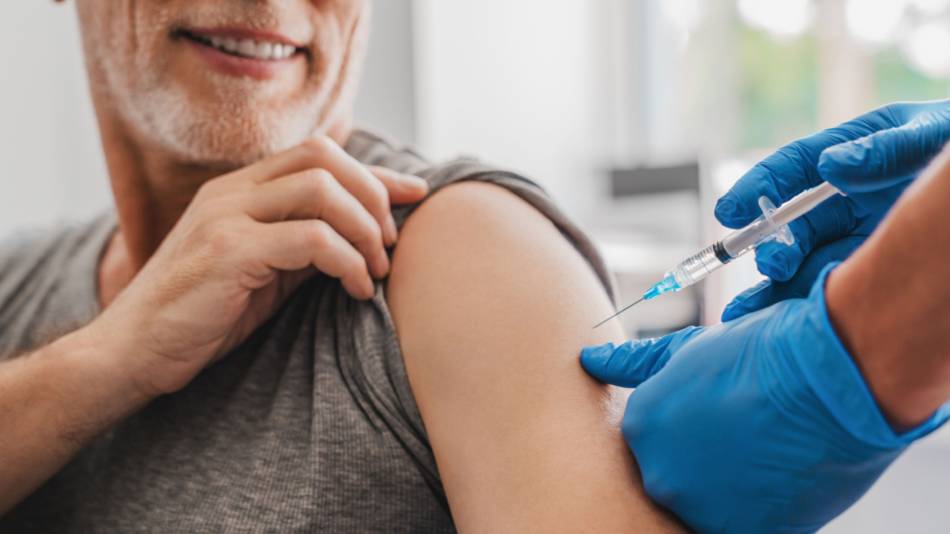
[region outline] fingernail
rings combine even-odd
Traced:
[[[748,293],[742,297],[738,297],[729,303],[724,309],[722,313],[722,321],[725,322],[735,319],[747,314],[754,309],[748,305],[749,299],[757,293],[761,291],[761,288]]]
[[[731,196],[724,196],[718,200],[714,209],[714,213],[717,219],[721,221],[731,219],[737,216],[737,205]]]
[[[384,238],[387,246],[391,246],[395,244],[397,239],[398,233],[396,224],[393,216],[389,214],[385,223],[384,224]]]
[[[384,278],[387,274],[389,270],[390,266],[389,259],[385,252],[374,261],[373,272],[373,276],[376,278]]]
[[[416,189],[424,190],[428,190],[429,186],[428,182],[424,179],[418,176],[406,174],[401,175],[402,180],[412,187]]]
[[[870,147],[859,141],[852,141],[827,148],[821,153],[817,167],[820,176],[827,181],[833,182],[840,187],[845,186],[841,182],[847,182],[856,177],[865,177],[868,173]]]
[[[375,295],[376,289],[375,283],[370,279],[366,279],[364,282],[365,299],[368,300],[372,299]]]
[[[735,209],[735,203],[731,196],[726,195],[722,197],[718,200],[715,208],[717,213],[731,214]]]
[[[722,322],[728,322],[741,316],[745,314],[745,306],[740,303],[733,302],[726,306],[722,313],[721,318]]]

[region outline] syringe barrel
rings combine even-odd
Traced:
[[[733,231],[717,243],[706,248],[683,261],[666,274],[664,281],[670,283],[656,286],[658,294],[678,290],[695,284],[728,262],[766,241],[774,239],[786,244],[793,244],[793,238],[787,224],[813,209],[822,202],[840,192],[835,187],[826,182],[817,187],[804,191],[777,208],[765,197],[760,197],[759,202],[763,215],[744,228]],[[672,278],[679,287],[675,287],[667,278]]]
[[[730,258],[735,259],[753,247],[771,238],[781,227],[776,225],[773,220],[765,217],[761,217],[742,229],[736,230],[730,233],[722,239],[722,243],[723,247]]]
[[[756,246],[771,239],[776,239],[787,244],[792,244],[794,239],[787,225],[791,222],[807,213],[829,198],[839,193],[839,190],[829,183],[823,182],[819,186],[803,191],[777,208],[765,197],[758,199],[763,215],[747,226],[738,230],[733,231],[722,240],[723,247],[730,258],[734,259]]]
[[[717,245],[712,245],[683,261],[667,274],[672,276],[682,288],[690,286],[698,282],[723,265],[725,264],[719,257],[716,250]]]

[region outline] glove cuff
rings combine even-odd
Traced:
[[[921,425],[902,433],[895,432],[881,411],[862,374],[831,324],[825,297],[825,286],[828,275],[841,262],[834,262],[825,267],[814,284],[808,299],[813,305],[807,320],[816,336],[815,342],[824,350],[807,351],[799,356],[808,362],[802,361],[801,369],[810,386],[838,423],[853,436],[871,446],[889,449],[901,448],[939,428],[950,418],[950,403],[945,404]],[[838,380],[829,380],[833,376]]]

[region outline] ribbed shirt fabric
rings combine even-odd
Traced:
[[[0,532],[22,533],[151,532],[454,532],[454,527],[432,451],[412,395],[381,281],[371,302],[351,300],[336,280],[318,275],[301,286],[278,312],[237,349],[203,372],[179,393],[163,396],[95,440],[41,488],[0,519]],[[0,248],[0,359],[10,358],[39,346],[90,321],[99,313],[96,286],[98,260],[116,225],[114,213],[107,213],[86,224],[63,226],[4,240]],[[465,159],[433,166],[411,150],[364,131],[354,132],[345,149],[365,164],[383,166],[426,178],[434,191],[463,179],[496,183],[523,198],[551,220],[588,261],[609,292],[608,274],[590,241],[554,205],[538,186],[522,177]],[[400,226],[416,206],[397,209],[394,216]]]

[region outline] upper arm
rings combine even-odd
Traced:
[[[423,204],[404,226],[393,262],[388,294],[413,392],[426,426],[457,526],[464,532],[543,531],[655,532],[676,530],[675,524],[651,504],[641,489],[635,464],[609,412],[608,389],[584,374],[577,357],[584,345],[619,340],[621,333],[616,323],[594,331],[591,325],[613,311],[605,293],[587,263],[560,234],[553,224],[521,199],[495,186],[475,182],[452,185]]]

